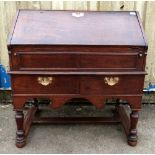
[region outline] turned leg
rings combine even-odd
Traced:
[[[128,144],[132,146],[136,146],[138,138],[137,135],[137,127],[136,129],[137,125],[139,116],[139,114],[137,110],[132,110],[132,111],[130,115],[130,126],[128,138]]]
[[[24,120],[24,116],[23,111],[18,111],[17,109],[15,117],[17,126],[16,139],[16,146],[20,148],[24,146],[25,144],[25,139],[23,126]]]

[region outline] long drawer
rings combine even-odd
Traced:
[[[12,80],[13,94],[79,94],[83,95],[90,94],[94,95],[95,94],[107,94],[112,94],[110,95],[117,94],[142,94],[143,87],[144,77],[143,75],[51,75],[12,75]]]
[[[138,52],[124,52],[126,53],[120,52],[69,52],[15,52],[12,56],[11,58],[12,70],[31,70],[35,71],[38,70],[42,71],[47,70],[92,70],[90,69],[103,70],[142,70],[143,59],[140,57]]]

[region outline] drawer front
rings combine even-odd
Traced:
[[[78,88],[79,86],[79,79],[75,76],[62,76],[40,75],[12,75],[11,79],[12,83],[12,86],[13,94],[77,94],[79,90]]]
[[[92,70],[90,69],[103,70],[142,70],[143,59],[138,56],[138,53],[134,52],[130,53],[122,53],[124,54],[117,52],[118,53],[97,52],[15,52],[12,57],[12,69],[15,70],[67,70]]]
[[[83,94],[106,94],[104,95],[113,94],[142,94],[143,92],[144,76],[136,75],[122,75],[120,76],[114,75],[108,76],[109,75],[105,76],[82,76],[80,80],[80,93]]]
[[[17,52],[16,59],[17,57],[18,64],[14,64],[20,69],[18,70],[52,70],[56,69],[71,68],[77,68],[77,57],[74,55],[70,54],[55,54],[43,52],[39,53],[35,52]]]
[[[137,68],[137,64],[138,60],[137,54],[128,54],[124,55],[117,53],[118,54],[106,53],[102,54],[96,55],[90,54],[92,55],[81,55],[80,60],[80,66],[83,68],[94,68],[103,69],[101,68],[108,69],[135,69]]]

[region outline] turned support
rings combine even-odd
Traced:
[[[137,126],[139,115],[138,111],[136,110],[132,110],[130,116],[130,126],[128,138],[128,144],[132,146],[135,146],[137,143],[138,138],[137,133]]]
[[[24,146],[25,144],[24,128],[23,126],[24,122],[24,116],[23,111],[16,111],[16,113],[15,117],[17,126],[16,139],[16,146],[20,148]]]

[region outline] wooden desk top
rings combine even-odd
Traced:
[[[85,12],[87,11],[81,11],[80,17],[74,17],[79,15],[75,14],[76,11],[46,11],[20,10],[17,15],[13,29],[10,38],[8,45],[114,45],[143,46],[147,46],[147,45],[141,24],[137,12],[130,12],[126,11],[120,12],[105,12],[91,11]]]

